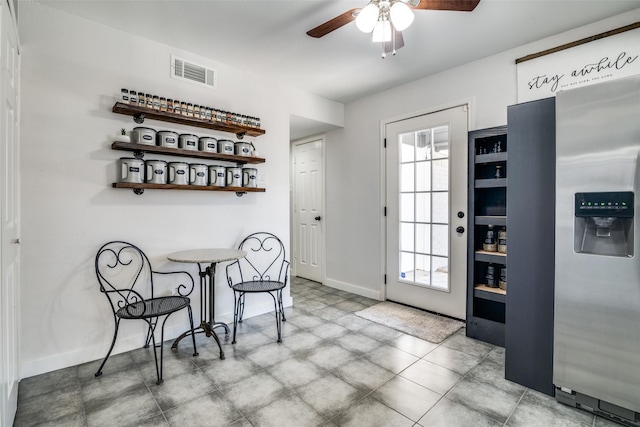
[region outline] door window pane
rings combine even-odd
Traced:
[[[430,224],[415,224],[415,235],[416,243],[415,252],[420,253],[427,254],[431,253],[431,247],[430,249],[431,241],[431,228]]]
[[[448,256],[448,235],[449,227],[445,225],[432,225],[432,253],[438,255],[444,256]]]
[[[433,174],[432,179],[433,181],[432,190],[437,191],[444,191],[448,190],[449,186],[449,167],[448,159],[441,159],[439,160],[435,160],[432,162]]]
[[[407,222],[414,222],[414,193],[409,193],[405,194],[400,194],[400,221]]]
[[[414,156],[414,139],[412,133],[407,133],[409,134],[404,134],[400,136],[401,140],[400,148],[401,146],[400,161],[401,163],[410,162],[414,161],[415,157]]]
[[[425,161],[416,163],[416,183],[415,187],[416,191],[431,191],[431,161]]]
[[[430,257],[427,255],[416,255],[415,266],[415,283],[423,285],[430,285],[432,280],[431,281],[430,262]]]
[[[432,192],[433,210],[433,223],[447,224],[449,221],[449,198],[448,192]]]
[[[402,192],[407,192],[414,191],[415,186],[414,185],[414,163],[406,163],[401,165],[401,169],[400,190]]]
[[[431,257],[432,269],[432,278],[431,285],[436,288],[444,290],[448,289],[449,274],[448,269],[448,258],[444,257],[433,256]]]
[[[411,252],[400,252],[400,275],[399,279],[404,280],[413,281],[414,271],[414,254]]]
[[[413,252],[414,250],[414,244],[415,240],[414,231],[414,223],[400,223],[400,245],[402,251],[406,251]]]

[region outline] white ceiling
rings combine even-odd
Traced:
[[[346,103],[370,94],[549,36],[640,7],[640,0],[481,0],[474,12],[416,11],[414,24],[403,32],[405,45],[396,55],[381,59],[381,46],[371,43],[370,34],[360,33],[353,22],[319,39],[308,37],[305,32],[351,8],[365,6],[368,0],[333,0],[156,0],[152,1],[92,0],[35,0],[41,3],[124,31],[152,39],[240,69],[250,69],[298,88],[337,101]],[[308,123],[304,120],[293,120],[300,126],[318,127],[318,123]],[[292,140],[295,132],[297,136],[308,131],[292,128]]]

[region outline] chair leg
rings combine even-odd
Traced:
[[[145,344],[144,344],[143,348],[148,348],[151,342],[152,334],[155,329],[157,322],[158,318],[152,318],[148,321],[147,321],[149,325],[149,329],[147,333],[147,336],[145,340]]]
[[[162,376],[162,354],[161,352],[160,363],[158,363],[157,350],[158,345],[156,344],[155,335],[155,323],[150,320],[146,320],[149,326],[150,341],[148,339],[147,344],[153,344],[154,359],[155,363],[157,377],[158,379],[156,383],[159,384],[163,383]],[[163,332],[164,325],[164,321],[161,329]]]
[[[102,363],[97,371],[94,375],[98,377],[102,375],[102,370],[112,351],[114,347],[116,340],[118,332],[120,319],[118,317],[114,316],[115,327],[114,330],[114,334],[111,345]]]
[[[285,317],[283,304],[282,299],[282,290],[279,290],[278,293],[278,299],[280,311],[282,317],[282,321],[286,321],[286,317]]]
[[[268,293],[272,296],[274,303],[276,321],[277,333],[277,342],[280,343],[282,342],[281,333],[281,326],[282,318],[280,304],[278,299],[279,293],[279,291],[276,291],[276,295],[275,296],[270,292]]]
[[[239,322],[242,323],[243,319],[244,310],[245,306],[245,295],[247,294],[242,293],[240,299],[240,305],[239,318]]]
[[[241,293],[234,292],[234,324],[233,333],[232,344],[236,344],[236,334],[238,322],[239,313],[240,309],[240,301],[243,296]]]
[[[197,348],[196,346],[195,335],[193,319],[192,310],[190,305],[187,306],[188,310],[188,315],[190,323],[191,329],[191,333],[194,351],[193,356],[198,356]]]

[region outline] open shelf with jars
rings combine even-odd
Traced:
[[[245,136],[260,136],[265,134],[265,130],[233,123],[225,123],[156,110],[147,107],[117,102],[113,107],[112,112],[132,116],[135,122],[139,124],[146,118],[167,122],[232,133],[240,140]],[[111,146],[112,150],[130,151],[137,160],[142,161],[146,153],[234,163],[239,168],[243,165],[264,163],[265,159],[261,157],[220,153],[137,143],[114,141]],[[224,185],[212,185],[209,179],[203,178],[208,185],[181,184],[169,183],[147,182],[144,178],[146,171],[142,171],[142,182],[112,182],[112,188],[121,188],[132,189],[135,194],[143,194],[146,189],[233,192],[239,196],[251,192],[265,192],[265,189],[254,186]],[[254,175],[251,179],[258,180]],[[145,170],[148,168],[142,163]]]
[[[469,132],[469,214],[467,300],[467,336],[504,347],[505,327],[506,285],[506,268],[507,264],[506,239],[507,212],[506,208],[508,152],[506,126],[491,128]]]
[[[127,104],[118,101],[113,107],[112,111],[115,113],[133,116],[135,122],[139,124],[143,123],[145,118],[167,122],[191,126],[231,133],[235,134],[238,139],[242,139],[245,135],[257,137],[266,134],[265,130],[261,128],[250,127],[233,123],[229,123],[185,116],[180,114],[165,112],[142,106]]]

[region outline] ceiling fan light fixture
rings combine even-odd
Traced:
[[[378,7],[376,3],[371,2],[361,10],[357,16],[355,21],[356,25],[360,31],[367,33],[371,33],[374,29],[378,21],[379,13],[380,12]]]
[[[402,1],[395,1],[392,5],[390,9],[390,18],[394,26],[398,31],[402,31],[406,29],[410,26],[414,19],[414,14],[408,6],[407,4]]]
[[[372,39],[373,42],[390,42],[392,39],[392,32],[391,23],[387,20],[379,20],[376,24],[373,30],[373,34]]]

